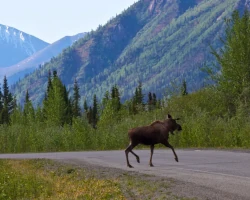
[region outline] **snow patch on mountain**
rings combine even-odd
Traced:
[[[7,67],[8,67],[19,62],[23,60],[49,45],[48,43],[41,40],[40,39],[28,34],[24,32],[9,26],[0,24],[0,51],[1,53],[0,68]]]
[[[33,42],[31,42],[31,38],[34,37],[30,35],[16,29],[5,25],[1,25],[0,23],[0,44],[3,43],[7,43],[10,45],[15,47],[16,48],[20,48],[20,47],[26,52],[28,56],[30,56],[36,52],[37,50],[34,46]]]

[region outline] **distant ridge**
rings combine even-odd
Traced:
[[[66,36],[50,45],[48,45],[44,48],[18,63],[9,67],[4,68],[0,69],[0,80],[5,74],[8,78],[10,83],[11,84],[24,77],[25,74],[33,72],[34,70],[45,63],[50,61],[52,57],[58,56],[65,48],[69,47],[75,42],[81,38],[83,38],[86,33],[80,33],[73,36]]]
[[[0,49],[1,55],[0,64],[0,68],[7,67],[17,63],[26,58],[32,55],[36,52],[44,48],[50,44],[48,43],[43,41],[33,36],[16,29],[5,25],[0,25]]]
[[[194,91],[200,89],[205,83],[206,75],[200,70],[204,63],[210,64],[216,60],[211,54],[210,44],[215,48],[221,48],[220,37],[224,37],[225,28],[224,18],[230,18],[235,9],[242,11],[248,4],[250,0],[192,0],[188,1],[182,0],[140,0],[116,17],[108,21],[106,25],[100,26],[97,30],[90,33],[42,67],[13,86],[12,90],[22,103],[25,96],[25,91],[28,89],[32,100],[35,105],[39,105],[43,98],[46,90],[47,76],[49,70],[57,70],[59,76],[67,88],[72,88],[76,78],[80,88],[80,92],[82,99],[86,98],[91,102],[95,93],[100,101],[106,91],[110,91],[113,85],[117,84],[122,94],[122,101],[131,97],[140,80],[142,83],[142,88],[145,95],[149,92],[155,92],[159,98],[167,94],[167,88],[173,85],[180,85],[184,79],[186,80],[189,91]]]

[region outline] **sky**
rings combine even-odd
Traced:
[[[54,42],[65,36],[69,36],[84,32],[88,32],[97,28],[99,24],[104,25],[110,18],[115,16],[139,0],[0,0],[1,11],[0,12],[0,24],[6,25],[12,27],[50,43]]]

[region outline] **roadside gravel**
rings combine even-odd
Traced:
[[[134,171],[128,171],[116,168],[104,167],[99,165],[95,165],[85,161],[70,159],[72,160],[58,160],[66,164],[70,164],[75,167],[79,167],[82,168],[90,174],[100,179],[105,178],[110,178],[119,180],[122,186],[122,190],[124,194],[128,200],[145,199],[177,199],[186,200],[190,199],[205,200],[248,200],[247,198],[231,193],[218,190],[208,187],[201,186],[190,182],[186,182],[178,180],[171,178],[138,173]]]

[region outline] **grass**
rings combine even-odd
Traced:
[[[38,160],[28,161],[4,160],[6,161],[1,161],[0,182],[0,199],[56,199],[60,200],[79,199],[125,199],[116,180],[99,180],[93,177],[86,177],[83,171],[69,168],[62,166],[57,166],[51,161]]]
[[[84,165],[81,167],[74,165],[65,164],[48,160],[35,159],[37,160],[0,160],[0,200],[13,199],[17,200],[22,199],[41,199],[66,200],[76,199],[93,200],[118,199],[116,200],[131,199],[187,199],[171,194],[169,188],[171,182],[165,179],[159,180],[152,176],[144,175],[139,175],[132,172],[114,171],[114,169],[108,169]]]

